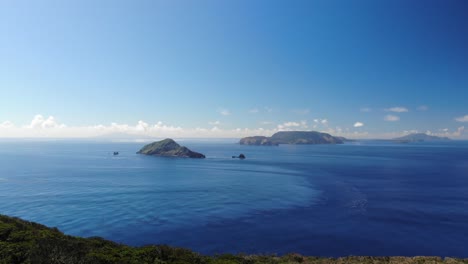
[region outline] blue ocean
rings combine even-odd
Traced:
[[[96,236],[131,245],[160,244],[189,248],[202,254],[232,253],[283,254],[292,252],[320,256],[376,255],[426,255],[468,257],[468,142],[421,143],[399,144],[383,141],[359,141],[338,145],[282,145],[278,147],[258,146],[241,146],[232,141],[207,141],[185,140],[178,142],[206,155],[206,159],[165,158],[139,155],[135,154],[145,143],[127,142],[65,141],[3,140],[0,144],[0,214],[13,216],[55,227],[68,234],[87,237]],[[248,158],[244,160],[230,158],[241,153]],[[114,156],[113,151],[119,151],[120,155]]]

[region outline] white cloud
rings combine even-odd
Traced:
[[[141,120],[139,121],[138,122],[136,126],[136,130],[139,131],[147,131],[149,128],[149,124]]]
[[[63,124],[59,124],[55,119],[53,116],[49,116],[46,120],[43,116],[39,114],[35,116],[34,117],[29,126],[27,126],[28,128],[37,129],[43,129],[52,128],[65,127],[65,125]]]
[[[41,127],[43,122],[44,122],[44,117],[41,115],[35,115],[29,126],[29,128],[39,128]]]
[[[429,107],[425,105],[422,105],[418,107],[417,110],[420,111],[425,111],[429,110]]]
[[[359,110],[362,112],[371,112],[372,110],[373,109],[366,107],[364,107]]]
[[[285,122],[283,125],[286,127],[297,127],[301,125],[300,123],[294,122]]]
[[[466,115],[464,116],[455,118],[456,121],[459,122],[468,122],[468,115]]]
[[[317,119],[313,119],[313,121],[315,124],[314,123],[313,128],[315,128],[319,125],[321,125],[325,127],[328,127],[328,121],[329,120],[325,119],[315,118]]]
[[[286,122],[282,124],[277,125],[277,129],[280,131],[287,131],[300,130],[304,130],[308,129],[307,121],[303,120],[299,122],[289,121],[291,122]]]
[[[257,108],[252,108],[254,109],[250,109],[249,112],[250,113],[254,113],[252,114],[259,113],[259,109]]]
[[[221,115],[226,116],[230,115],[231,114],[229,110],[225,109],[219,109],[218,111]]]
[[[365,125],[361,122],[357,122],[352,126],[357,127],[361,127]]]
[[[328,134],[335,136],[340,136],[345,137],[351,139],[369,138],[369,133],[366,131],[359,131],[349,132],[349,129],[345,129],[344,131],[341,127],[331,128],[333,127],[327,127],[327,128],[319,132],[329,133]]]
[[[286,127],[285,126],[280,124],[280,125],[277,126],[277,130],[280,131],[288,131],[292,129]]]
[[[462,127],[459,127],[452,132],[447,128],[442,129],[438,130],[441,132],[435,133],[428,131],[426,132],[430,132],[431,135],[435,135],[436,136],[454,138],[452,137],[458,138],[462,137],[464,134],[465,127],[464,126],[460,126]]]
[[[53,116],[49,116],[42,124],[42,128],[53,128],[58,127],[62,128],[66,126],[65,124],[59,124],[55,119]]]
[[[287,122],[283,124],[285,125],[283,126],[290,127],[298,126],[302,125],[296,122]]]
[[[464,126],[457,128],[458,129],[454,132],[454,136],[459,137],[464,133],[464,131],[465,127]]]
[[[385,121],[391,121],[391,122],[395,121],[399,121],[400,119],[400,117],[393,115],[386,115],[384,118]]]
[[[14,127],[14,124],[12,122],[8,121],[3,121],[5,122],[0,123],[0,128],[6,128],[4,129],[9,128],[10,128]]]
[[[165,137],[180,138],[188,137],[195,138],[231,138],[258,135],[270,136],[279,130],[277,128],[271,129],[265,129],[261,128],[255,129],[244,128],[230,129],[222,129],[217,126],[210,128],[184,128],[177,126],[167,125],[160,121],[153,125],[151,125],[141,120],[134,125],[114,123],[107,125],[102,124],[86,126],[71,127],[58,123],[54,117],[45,118],[41,115],[36,115],[28,125],[22,126],[15,126],[12,122],[6,121],[0,124],[0,138],[84,138],[103,137],[114,134],[123,134],[132,135],[138,138],[138,136],[161,138]]]
[[[151,132],[180,132],[184,130],[180,127],[166,125],[159,121],[152,127]]]
[[[221,123],[220,121],[212,121],[207,123],[210,125],[215,126],[222,124]]]
[[[417,130],[413,130],[415,129],[411,130],[405,130],[401,133],[404,135],[412,134],[417,133],[421,133]]]
[[[16,125],[9,121],[0,123],[0,138],[87,138],[100,137],[104,138],[106,135],[119,134],[133,135],[138,140],[138,136],[146,137],[161,138],[169,137],[174,138],[237,138],[256,135],[265,136],[270,136],[279,131],[309,130],[307,126],[307,121],[289,121],[268,129],[261,128],[246,128],[222,129],[217,124],[210,128],[203,127],[187,128],[166,124],[160,121],[154,124],[149,124],[141,120],[132,125],[116,123],[91,125],[92,126],[66,126],[60,123],[54,118],[45,118],[40,115],[36,115],[28,125]],[[337,136],[343,136],[349,138],[395,138],[410,133],[416,132],[416,130],[398,132],[374,133],[371,135],[366,131],[353,131],[348,128],[334,127],[326,126],[322,124],[323,119],[317,119],[310,127],[310,129],[322,131]],[[441,129],[436,132],[429,132],[433,135],[468,139],[468,134],[464,132],[466,127],[462,126],[455,129]],[[269,121],[264,124],[271,124]]]
[[[407,108],[403,107],[394,107],[386,109],[385,110],[385,111],[390,112],[398,112],[396,113],[408,112],[409,110]]]

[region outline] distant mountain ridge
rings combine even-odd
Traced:
[[[276,146],[280,144],[343,144],[346,139],[341,137],[334,137],[329,134],[315,131],[282,131],[274,134],[270,137],[260,136],[255,136],[242,138],[239,142],[239,144],[244,145],[257,145],[272,146]]]
[[[424,133],[415,133],[393,139],[394,141],[403,142],[416,142],[435,141],[444,141],[451,140],[447,137],[441,137],[428,135]]]

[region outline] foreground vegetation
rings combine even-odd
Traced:
[[[48,263],[52,264],[59,263],[108,263],[163,264],[168,263],[213,264],[234,264],[239,263],[250,264],[263,263],[267,264],[294,263],[468,263],[468,259],[461,259],[430,257],[414,257],[410,258],[400,257],[350,257],[334,259],[328,258],[308,257],[292,254],[280,257],[274,256],[240,255],[232,255],[204,256],[186,249],[170,247],[163,245],[156,245],[140,247],[131,247],[99,238],[83,238],[65,235],[56,228],[51,228],[35,223],[26,221],[16,218],[0,215],[0,264],[29,263]]]

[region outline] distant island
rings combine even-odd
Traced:
[[[400,143],[423,142],[430,141],[446,141],[451,140],[447,137],[441,137],[428,135],[424,133],[414,133],[402,137],[394,138],[395,139],[391,140]]]
[[[197,152],[192,151],[186,147],[180,145],[172,139],[168,138],[160,141],[154,142],[145,146],[136,153],[139,154],[150,155],[157,156],[174,157],[195,158],[205,158],[205,155]]]
[[[278,132],[270,137],[260,136],[246,137],[241,139],[239,143],[242,145],[257,145],[272,146],[276,146],[280,144],[343,144],[346,139],[342,137],[335,137],[330,135],[330,134],[313,131],[284,131],[282,132]]]
[[[207,256],[199,254],[188,249],[173,247],[165,245],[148,245],[140,247],[133,247],[117,243],[98,237],[84,238],[66,235],[56,228],[52,228],[36,223],[0,214],[0,263],[104,263],[108,264],[115,263],[127,264],[140,263],[148,263],[183,264],[187,263],[210,264],[230,264],[253,263],[257,264],[284,263],[296,264],[303,263],[376,263],[405,263],[409,264],[416,263],[466,263],[468,259],[464,259],[432,257],[377,257],[353,256],[340,258],[308,257],[297,254],[290,254],[282,256],[269,255],[221,254],[213,256]]]

